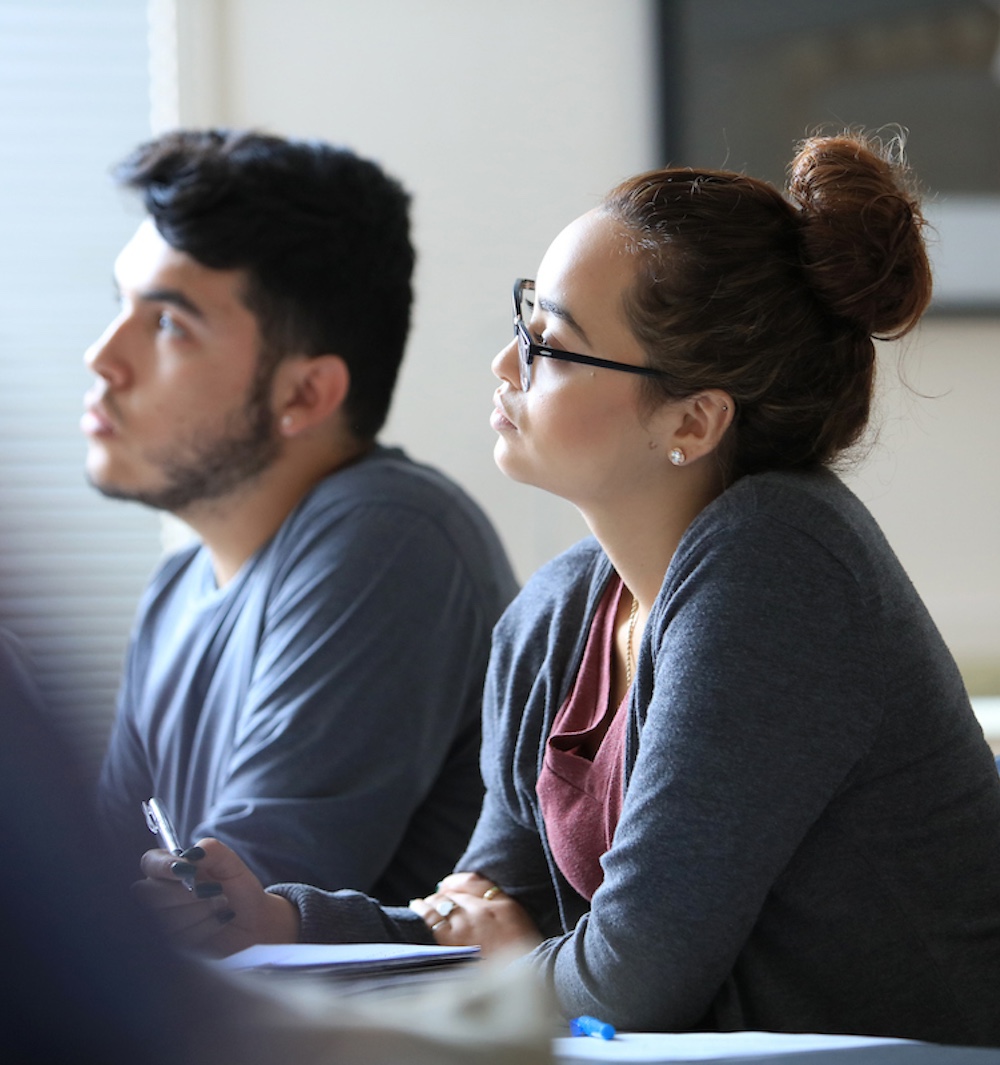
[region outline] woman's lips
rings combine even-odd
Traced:
[[[509,417],[499,401],[495,401],[494,408],[490,420],[491,427],[496,431],[502,431],[510,429],[516,430],[516,426]]]

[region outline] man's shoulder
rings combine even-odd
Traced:
[[[378,447],[362,460],[326,477],[304,498],[257,560],[258,576],[282,581],[296,571],[329,568],[343,578],[345,567],[356,567],[370,582],[372,572],[384,572],[391,558],[393,570],[416,569],[447,582],[457,566],[489,602],[505,606],[517,590],[513,572],[498,535],[483,511],[462,488],[438,469],[413,461],[399,449]]]
[[[328,527],[347,521],[354,536],[369,530],[377,537],[380,530],[391,530],[396,537],[404,529],[414,536],[421,527],[458,554],[490,559],[492,567],[507,570],[509,565],[495,529],[480,506],[457,482],[435,467],[415,461],[400,449],[378,446],[361,461],[328,476],[316,486],[289,520],[289,528]]]
[[[318,484],[311,494],[309,501],[315,509],[344,503],[369,503],[398,509],[409,508],[434,514],[456,511],[481,515],[481,509],[455,481],[437,468],[411,459],[401,448],[378,445],[363,459],[330,475]]]

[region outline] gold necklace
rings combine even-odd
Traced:
[[[631,687],[633,672],[633,638],[637,620],[639,603],[637,599],[633,594],[630,610],[627,637],[626,674],[626,685],[627,689]]]

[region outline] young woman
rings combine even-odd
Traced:
[[[1000,1046],[1000,781],[953,660],[915,591],[869,513],[829,469],[866,429],[875,371],[874,337],[897,339],[917,324],[932,288],[918,203],[905,184],[901,165],[863,139],[847,136],[807,141],[791,166],[788,194],[737,173],[669,169],[631,178],[555,238],[532,281],[515,287],[515,340],[494,360],[496,460],[506,475],[556,493],[577,505],[594,534],[536,574],[498,625],[486,691],[482,764],[487,790],[481,819],[457,871],[408,909],[384,909],[362,895],[285,884],[265,893],[233,854],[209,840],[195,854],[200,877],[221,881],[225,899],[198,901],[177,886],[163,851],[146,855],[146,888],[189,942],[212,940],[224,951],[257,940],[399,939],[526,949],[568,1016],[585,1012],[630,1029],[748,1028],[882,1034]]]

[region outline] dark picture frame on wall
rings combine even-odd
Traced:
[[[903,140],[907,157],[924,189],[935,275],[934,310],[939,313],[1000,315],[1000,4],[992,0],[730,0],[658,0],[659,154],[664,165],[694,165],[739,170],[781,185],[796,143],[810,134],[856,128]]]

